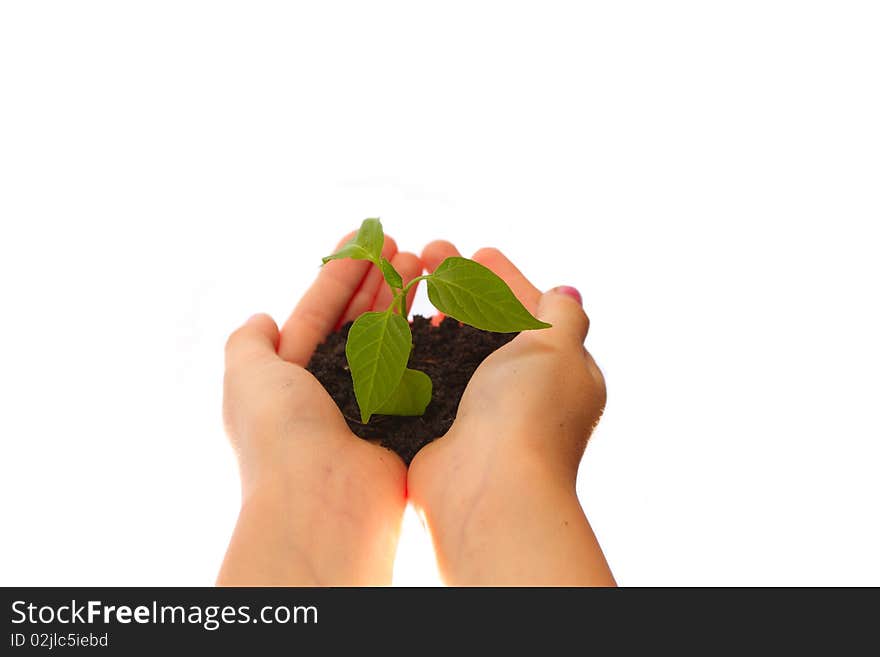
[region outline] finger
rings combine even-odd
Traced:
[[[530,312],[534,313],[541,295],[541,293],[499,249],[487,247],[478,250],[473,256],[473,260],[487,267],[504,280],[516,296]]]
[[[421,259],[426,271],[430,273],[434,271],[441,262],[448,257],[460,257],[460,253],[456,247],[451,243],[445,240],[436,240],[429,243],[423,250],[421,255]]]
[[[405,285],[415,278],[421,275],[423,267],[421,259],[413,253],[405,252],[400,252],[395,255],[391,263],[401,276]],[[382,311],[388,308],[392,300],[392,292],[390,286],[382,284],[373,302],[371,310]],[[411,307],[418,283],[410,289],[407,295],[406,310],[408,311]]]
[[[550,339],[557,339],[572,344],[582,345],[588,332],[589,326],[589,320],[581,305],[581,296],[575,288],[568,286],[560,286],[552,289],[540,296],[537,306],[537,315],[539,319],[552,324],[552,328],[540,330],[534,333]]]
[[[329,261],[322,266],[316,279],[295,308],[281,330],[278,354],[285,360],[305,366],[316,346],[336,327],[352,296],[360,286],[369,267],[369,262],[361,260],[341,259]],[[356,233],[352,232],[342,239],[333,251],[337,250]]]
[[[368,271],[360,286],[352,298],[339,322],[340,325],[353,320],[372,308],[377,294],[382,287],[387,287],[384,283],[384,278],[379,268],[370,263]],[[383,247],[382,256],[393,264],[393,259],[397,252],[396,242],[391,237],[386,235]]]
[[[423,250],[421,255],[421,259],[425,269],[428,273],[432,273],[439,265],[444,260],[449,257],[460,257],[460,252],[452,243],[445,240],[435,240],[426,245]],[[431,320],[432,325],[436,326],[440,324],[446,315],[438,311]]]
[[[270,316],[265,314],[257,314],[248,319],[246,323],[231,334],[226,343],[225,354],[226,365],[227,369],[245,367],[262,364],[278,357],[276,350],[279,340],[279,332],[276,324]]]

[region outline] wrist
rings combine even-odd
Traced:
[[[237,525],[221,581],[318,586],[329,585],[382,585],[390,582],[403,499],[401,494],[399,507],[369,492],[356,493],[348,488],[349,477],[341,476],[342,482],[314,477],[310,479],[286,472],[263,477],[243,491]]]
[[[452,469],[442,468],[428,485],[419,487],[416,502],[421,507],[438,549],[450,548],[447,542],[480,535],[501,529],[511,516],[516,517],[536,498],[549,498],[577,502],[574,481],[565,473],[546,459],[537,458],[527,450],[493,450],[487,453],[467,455],[467,461]]]
[[[468,432],[462,432],[460,427],[417,456],[410,468],[410,497],[421,511],[432,538],[441,575],[448,584],[569,584],[600,581],[592,576],[608,570],[600,561],[591,560],[585,572],[572,563],[584,563],[579,550],[592,554],[598,549],[575,492],[576,469],[559,444],[548,444],[541,436],[491,433],[472,433],[474,423],[468,423]],[[557,569],[552,563],[570,565]]]

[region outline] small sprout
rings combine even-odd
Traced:
[[[407,368],[407,364],[412,348],[412,336],[407,318],[406,295],[419,280],[426,280],[430,302],[441,312],[463,323],[485,330],[504,333],[546,328],[552,326],[537,319],[523,306],[503,280],[486,267],[472,260],[460,257],[448,257],[430,274],[417,277],[405,285],[401,276],[381,254],[384,241],[383,229],[378,218],[365,219],[357,234],[335,253],[322,259],[324,264],[331,260],[345,258],[368,260],[379,268],[392,291],[393,301],[385,311],[363,313],[354,322],[347,337],[346,354],[362,422],[367,424],[373,414],[418,416],[423,414],[432,397],[432,381],[425,373]]]

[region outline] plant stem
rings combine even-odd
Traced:
[[[413,279],[407,285],[401,289],[397,290],[392,289],[393,297],[391,303],[386,311],[390,311],[396,307],[399,313],[405,318],[407,314],[406,303],[406,296],[411,288],[420,281],[430,278],[430,274],[426,275],[423,275]]]
[[[427,275],[422,275],[413,279],[402,289],[401,294],[405,297],[409,290],[421,280],[425,280],[431,277],[433,275],[429,274]]]

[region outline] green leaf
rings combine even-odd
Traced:
[[[380,414],[403,416],[418,416],[423,415],[427,406],[431,400],[432,394],[432,382],[429,376],[423,372],[406,368],[398,386],[389,398],[374,411]]]
[[[383,230],[379,218],[368,218],[363,221],[356,235],[332,255],[322,258],[323,265],[332,260],[346,258],[368,260],[378,264],[380,260],[384,241]]]
[[[477,328],[497,332],[515,332],[525,330],[547,328],[552,325],[541,321],[531,315],[501,278],[484,266],[474,261],[460,257],[451,257],[445,259],[427,279],[428,296],[433,305],[446,315]]]
[[[403,280],[401,275],[396,270],[390,262],[383,257],[380,260],[379,265],[386,282],[393,288],[401,289],[403,286]]]
[[[401,316],[390,311],[382,312],[367,312],[358,317],[349,331],[346,347],[346,355],[353,382],[354,391],[361,413],[362,422],[367,423],[375,410],[390,397],[397,387],[404,373],[412,345],[412,338],[409,323]]]

